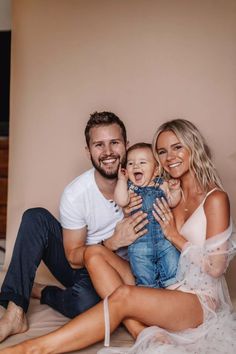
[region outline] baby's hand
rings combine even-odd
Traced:
[[[126,169],[121,167],[121,163],[119,166],[118,173],[118,178],[119,180],[123,180],[123,181],[127,182],[128,178],[128,174]]]
[[[179,190],[180,188],[180,180],[178,179],[171,179],[167,181],[169,189],[172,190]]]

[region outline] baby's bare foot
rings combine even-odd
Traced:
[[[21,333],[27,331],[28,327],[27,321],[23,309],[19,306],[12,302],[9,302],[8,307],[0,321],[0,342],[1,342],[9,336],[15,334]]]
[[[41,299],[41,295],[42,291],[46,286],[47,285],[36,283],[36,281],[33,285],[32,291],[31,293],[31,297],[39,299]]]

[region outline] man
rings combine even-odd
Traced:
[[[39,298],[42,304],[47,304],[68,317],[72,318],[99,302],[99,297],[93,287],[87,271],[84,267],[83,255],[86,245],[100,243],[112,250],[116,251],[128,245],[146,232],[143,228],[146,224],[145,214],[138,212],[134,215],[123,219],[123,214],[113,201],[113,194],[117,179],[118,166],[125,162],[127,142],[125,125],[115,114],[108,112],[95,112],[90,118],[85,129],[86,149],[93,165],[92,169],[84,173],[67,186],[62,196],[60,206],[60,214],[61,224],[44,208],[35,208],[27,210],[23,215],[16,241],[11,262],[2,286],[0,297],[2,316],[0,323],[0,341],[4,340],[9,335],[26,331],[28,327],[25,315],[27,311],[36,271],[41,260],[45,263],[54,276],[61,282],[65,289],[54,286],[44,286],[34,287],[33,295]]]

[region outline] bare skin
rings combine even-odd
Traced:
[[[126,145],[119,125],[116,124],[104,125],[95,128],[91,128],[89,145],[86,149],[88,156],[92,159],[95,164],[95,179],[98,187],[105,198],[109,199],[113,198],[114,189],[117,181],[116,175],[120,162],[125,158],[126,150]],[[134,215],[125,218],[117,223],[113,235],[104,242],[106,247],[114,251],[122,247],[127,246],[146,233],[144,226],[147,224],[146,214],[139,211]],[[63,241],[66,257],[72,268],[77,269],[84,267],[83,255],[86,248],[87,227],[73,230],[63,228]],[[26,321],[21,307],[16,306],[8,306],[7,310],[2,318],[0,318],[0,342],[12,334],[20,333],[24,331],[26,327],[25,325]],[[46,285],[35,284],[33,288],[32,296],[40,299],[42,290]],[[106,176],[113,174],[114,178],[107,178]],[[12,321],[13,318],[17,318],[16,322]],[[100,173],[101,169],[104,173]]]
[[[84,259],[85,257],[85,264],[97,293],[99,294],[101,298],[104,298],[112,293],[120,286],[124,284],[131,285],[135,285],[135,281],[128,262],[123,259],[104,247],[99,245],[90,246],[86,249]],[[136,338],[139,333],[147,326],[135,320],[126,318],[124,321],[124,324],[132,336]]]
[[[0,320],[2,318],[6,310],[3,306],[0,306]]]
[[[25,314],[24,313],[22,308],[18,306],[14,303],[10,301],[7,308],[8,311],[5,311],[0,321],[0,341],[4,340],[4,339],[10,335],[16,334],[18,333],[22,333],[28,330],[28,326]]]
[[[197,295],[176,290],[146,288],[129,285],[121,285],[109,296],[109,312],[111,333],[125,319],[132,319],[149,326],[155,325],[171,331],[178,331],[199,326],[203,320],[203,311]],[[172,177],[180,179],[185,199],[181,201],[172,213],[167,204],[159,201],[155,207],[154,216],[160,222],[165,236],[181,251],[187,240],[181,234],[181,228],[184,223],[198,207],[204,198],[206,192],[201,189],[196,179],[189,169],[189,152],[181,143],[172,131],[167,131],[160,134],[157,143],[157,150],[160,155],[161,164]],[[45,336],[24,342],[11,348],[3,349],[0,353],[7,354],[17,353],[22,354],[32,354],[63,353],[84,348],[104,338],[104,324],[103,303],[99,304],[74,319],[61,328]],[[204,205],[204,210],[207,222],[206,231],[206,237],[209,238],[225,230],[229,224],[229,204],[227,196],[223,191],[215,190],[207,199]],[[109,292],[112,287],[123,281],[122,277],[124,269],[122,265],[118,272],[114,267],[114,259],[106,257],[103,266],[107,266],[108,270],[104,269],[108,275],[104,279],[105,292]],[[93,260],[92,255],[88,267],[98,289],[100,284],[96,284],[95,275],[101,276],[92,265]],[[114,284],[109,285],[110,277],[115,277]],[[216,186],[209,186],[209,191]]]
[[[155,325],[174,331],[197,327],[202,321],[202,309],[197,297],[192,294],[160,289],[140,288],[133,286],[123,285],[116,290],[109,298],[109,308],[111,332],[113,332],[124,318],[129,317],[145,323],[150,326]],[[99,304],[72,320],[56,331],[44,336],[31,340],[27,341],[15,346],[1,350],[0,353],[5,354],[40,354],[64,353],[84,348],[104,338],[104,326],[103,303]],[[142,303],[142,311],[140,311],[140,303]]]

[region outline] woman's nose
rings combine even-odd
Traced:
[[[175,156],[175,155],[172,150],[171,150],[167,152],[167,158],[166,156],[167,160],[171,160],[176,157]]]

